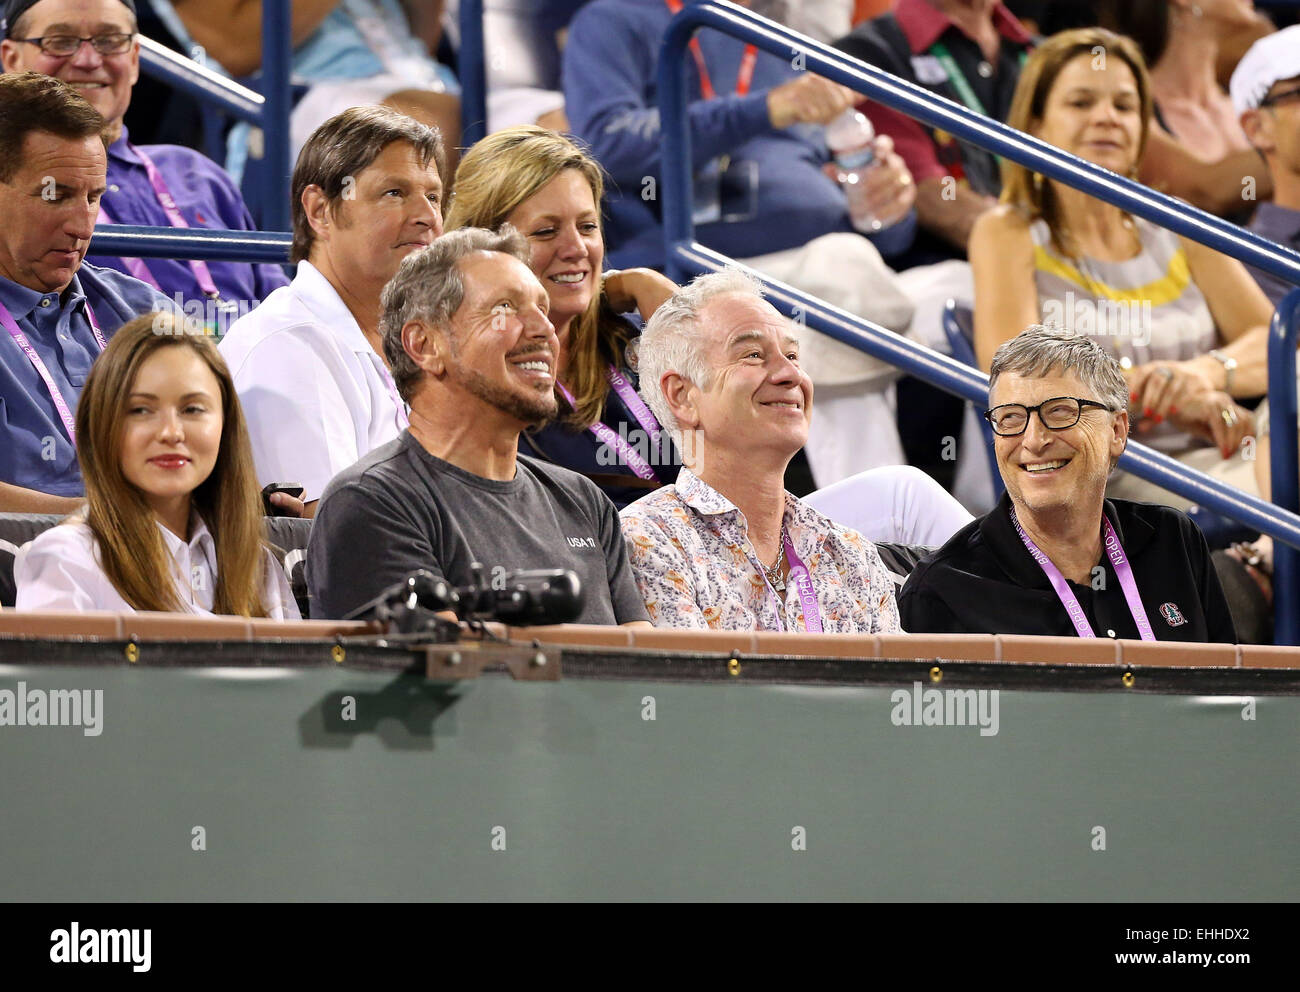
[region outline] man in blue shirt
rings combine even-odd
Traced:
[[[59,78],[82,94],[105,119],[108,148],[107,186],[98,222],[146,226],[252,230],[255,226],[236,185],[220,167],[195,151],[174,145],[134,146],[122,124],[139,71],[139,44],[135,41],[136,19],[132,0],[10,0],[5,4],[6,36],[0,47],[5,72],[36,71]],[[154,286],[203,323],[222,334],[232,321],[257,305],[271,291],[289,283],[279,265],[90,256],[92,262],[128,273]]]
[[[737,39],[706,29],[685,57],[697,238],[703,244],[853,314],[900,333],[911,328],[915,304],[883,260],[907,250],[915,234],[915,183],[888,138],[878,139],[875,165],[866,174],[868,200],[883,227],[864,237],[855,230],[845,192],[825,171],[830,159],[825,128],[858,101],[854,92],[803,69],[796,51],[785,57],[754,51]],[[659,184],[662,180],[662,130],[657,107],[656,64],[665,29],[684,0],[596,0],[580,9],[571,23],[563,58],[564,105],[573,129],[609,173],[608,257],[614,267],[665,265]],[[864,470],[905,460],[895,423],[894,368],[821,334],[810,334],[800,359],[817,387],[818,399],[806,453],[817,484],[823,487]]]
[[[1244,131],[1265,162],[1272,179],[1274,192],[1272,201],[1260,202],[1250,225],[1250,230],[1284,246],[1300,251],[1300,24],[1257,40],[1240,61],[1231,79],[1231,95]],[[1296,284],[1252,267],[1250,271],[1275,307]]]
[[[0,467],[0,512],[68,512],[76,507],[83,490],[75,452],[73,413],[88,370],[109,336],[133,317],[170,306],[170,301],[148,285],[119,273],[82,264],[106,182],[106,158],[102,117],[67,85],[41,74],[0,75],[0,281]]]

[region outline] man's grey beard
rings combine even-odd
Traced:
[[[525,424],[527,429],[543,427],[557,415],[558,407],[553,389],[526,397],[518,393],[504,388],[490,380],[477,370],[457,364],[451,366],[453,378],[470,393]]]

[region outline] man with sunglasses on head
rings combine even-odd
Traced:
[[[109,147],[107,185],[97,222],[164,227],[254,230],[253,221],[235,183],[220,167],[192,149],[172,145],[134,146],[122,124],[139,74],[139,48],[134,0],[8,0],[4,4],[5,39],[0,43],[0,56],[5,72],[35,71],[61,79],[79,92],[104,117]],[[196,309],[202,314],[202,322],[223,333],[232,321],[289,280],[278,265],[172,259],[140,259],[91,255],[89,262],[117,269],[154,286],[193,316]]]
[[[989,633],[1235,643],[1234,625],[1203,535],[1185,515],[1167,506],[1104,498],[1107,480],[1129,438],[1128,389],[1118,363],[1091,338],[1060,329],[1032,325],[996,351],[990,372],[990,410],[985,413],[994,430],[997,462],[1006,490],[996,509],[965,527],[913,572],[897,599],[903,627],[908,632]]]

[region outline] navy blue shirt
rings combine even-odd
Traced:
[[[230,176],[214,162],[191,149],[172,145],[154,145],[141,148],[156,166],[183,217],[193,228],[255,230],[255,225],[239,191]],[[127,129],[108,149],[107,189],[101,203],[114,224],[166,227],[172,226],[151,185],[143,163],[128,144]],[[245,313],[275,289],[290,282],[280,265],[208,261],[212,279],[223,300],[242,304]],[[174,298],[179,293],[184,301],[205,300],[188,260],[152,258],[142,260],[164,294]],[[121,258],[93,255],[86,260],[130,274]]]
[[[721,213],[748,219],[698,225],[695,238],[706,246],[733,257],[745,258],[797,247],[825,234],[853,231],[844,192],[821,169],[830,159],[823,128],[799,125],[780,130],[772,128],[767,111],[767,91],[800,75],[789,59],[759,52],[749,94],[738,97],[734,92],[744,47],[743,42],[707,29],[697,35],[717,98],[690,103],[692,169],[697,173],[722,156],[729,156],[731,166],[721,184]],[[605,231],[611,265],[663,267],[665,261],[658,185],[662,179],[662,142],[655,78],[659,49],[671,15],[663,0],[597,0],[582,7],[571,23],[563,61],[565,108],[574,134],[587,143],[612,180],[607,187],[609,222]],[[915,233],[914,213],[872,238],[874,244],[886,258],[907,249]],[[687,55],[688,93],[700,94],[700,77],[693,58]]]
[[[650,464],[655,474],[655,480],[641,480],[619,455],[616,449],[604,443],[588,429],[578,430],[565,423],[554,422],[535,432],[525,432],[520,435],[519,449],[521,453],[557,464],[588,477],[606,494],[619,510],[663,485],[674,483],[681,466],[680,457],[666,430],[662,431],[658,443],[647,437],[647,433],[616,392],[610,388],[600,420],[626,440],[631,448]],[[635,374],[624,369],[624,374],[636,388]],[[569,411],[563,406],[561,416]]]
[[[1262,202],[1258,207],[1248,229],[1285,247],[1300,251],[1300,210],[1279,206],[1271,202]],[[1274,309],[1284,296],[1298,285],[1248,265],[1247,269],[1264,291]]]
[[[73,411],[91,366],[100,351],[85,309],[89,303],[105,340],[134,317],[160,309],[176,309],[172,303],[149,285],[114,271],[84,263],[64,293],[42,293],[0,277],[0,300],[46,366],[69,408]],[[59,496],[76,497],[84,495],[75,449],[42,377],[9,332],[0,330],[0,438],[0,482]]]

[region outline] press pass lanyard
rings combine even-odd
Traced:
[[[607,380],[624,404],[641,426],[648,440],[656,443],[662,428],[652,413],[624,376],[610,365],[605,372]],[[597,421],[587,429],[601,441],[615,450],[626,465],[641,479],[651,481],[657,479],[654,469],[628,442],[625,438],[603,422]],[[557,388],[570,406],[576,408],[575,398],[567,388],[557,382]]]
[[[75,419],[73,414],[48,368],[6,307],[0,302],[0,322],[23,351],[45,384],[71,442],[75,446],[76,442]],[[101,352],[106,346],[106,342],[97,323],[88,301],[85,308],[96,341]]]
[[[143,165],[157,200],[172,227],[186,229],[190,227],[177,206],[160,172],[154,163],[142,150],[127,142],[127,148],[137,156]],[[201,260],[190,260],[189,264],[200,290],[205,296],[223,306],[231,306],[222,301],[207,264]],[[123,262],[133,276],[161,290],[161,287],[144,262],[138,258],[123,258]],[[99,219],[105,223],[115,223],[101,202]]]
[[[757,59],[757,45],[747,44],[744,49],[734,92],[738,96],[746,96],[750,90]],[[704,60],[703,52],[697,37],[693,37],[688,45],[696,63],[700,79],[701,92],[704,99],[711,100],[718,95],[714,88]],[[683,0],[665,0],[666,5],[672,14],[676,14],[683,9]]]
[[[821,633],[823,628],[814,586],[807,566],[797,555],[787,533],[783,533],[784,548],[789,568],[789,577],[795,586],[800,598],[804,616],[805,633]]]
[[[945,71],[950,83],[957,92],[963,103],[971,110],[984,116],[989,116],[982,102],[978,97],[947,47],[942,41],[934,43],[929,50],[939,62]],[[1021,52],[1019,58],[1022,68],[1027,58],[1026,53]]]
[[[1137,588],[1130,564],[1110,521],[1103,515],[1104,548],[1118,578],[1130,611],[1142,640],[1155,641],[1155,637]],[[1024,531],[1013,509],[1011,513],[1011,520],[1024,545],[1045,573],[1066,610],[1080,637],[1093,638],[1097,636],[1090,625],[1082,608],[1061,572]]]

